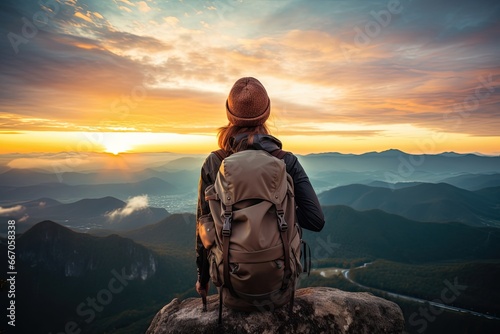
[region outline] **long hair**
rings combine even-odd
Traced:
[[[226,126],[220,127],[217,134],[218,140],[218,144],[220,148],[228,152],[232,153],[246,149],[248,145],[248,143],[253,141],[253,136],[257,134],[270,134],[268,127],[264,124],[253,127],[239,127],[230,123]],[[240,141],[236,147],[233,147],[233,141],[230,139],[240,134],[248,134],[247,138]]]

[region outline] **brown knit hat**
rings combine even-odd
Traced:
[[[252,77],[245,77],[236,81],[230,92],[226,102],[226,107],[227,117],[230,123],[236,126],[247,127],[262,125],[268,119],[270,112],[270,100],[264,87],[258,80]]]

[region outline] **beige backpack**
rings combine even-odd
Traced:
[[[301,232],[296,220],[293,180],[287,172],[283,157],[286,151],[278,150],[272,154],[262,150],[245,150],[226,157],[221,155],[221,151],[216,152],[222,160],[215,183],[206,188],[205,197],[209,204],[215,230],[214,242],[209,252],[210,275],[214,285],[218,287],[220,299],[219,310],[219,324],[221,321],[222,305],[241,311],[270,310],[290,303],[290,312],[293,306],[296,279],[303,270],[300,260],[301,256]]]

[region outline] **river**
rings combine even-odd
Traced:
[[[361,266],[355,268],[349,269],[338,268],[334,267],[328,268],[318,268],[312,270],[319,273],[322,277],[327,277],[327,274],[342,274],[348,281],[357,286],[369,291],[370,290],[378,291],[386,294],[391,297],[400,299],[424,304],[426,303],[435,307],[456,312],[463,313],[494,320],[500,320],[500,318],[486,314],[458,307],[452,306],[445,304],[405,295],[400,294],[388,291],[370,287],[360,284],[351,279],[349,275],[352,269],[356,269],[365,268],[372,264],[371,262],[369,263],[365,263]]]

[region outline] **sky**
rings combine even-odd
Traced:
[[[329,152],[358,153],[398,149],[411,153],[470,152],[500,155],[500,5],[499,1],[431,0],[240,0],[211,1],[108,0],[1,0],[0,5],[0,154],[39,152],[163,152],[206,153],[217,148],[216,130],[227,124],[225,101],[232,84],[241,77],[254,76],[264,84],[271,99],[271,116],[268,121],[272,134],[281,139],[284,149],[298,153]]]

